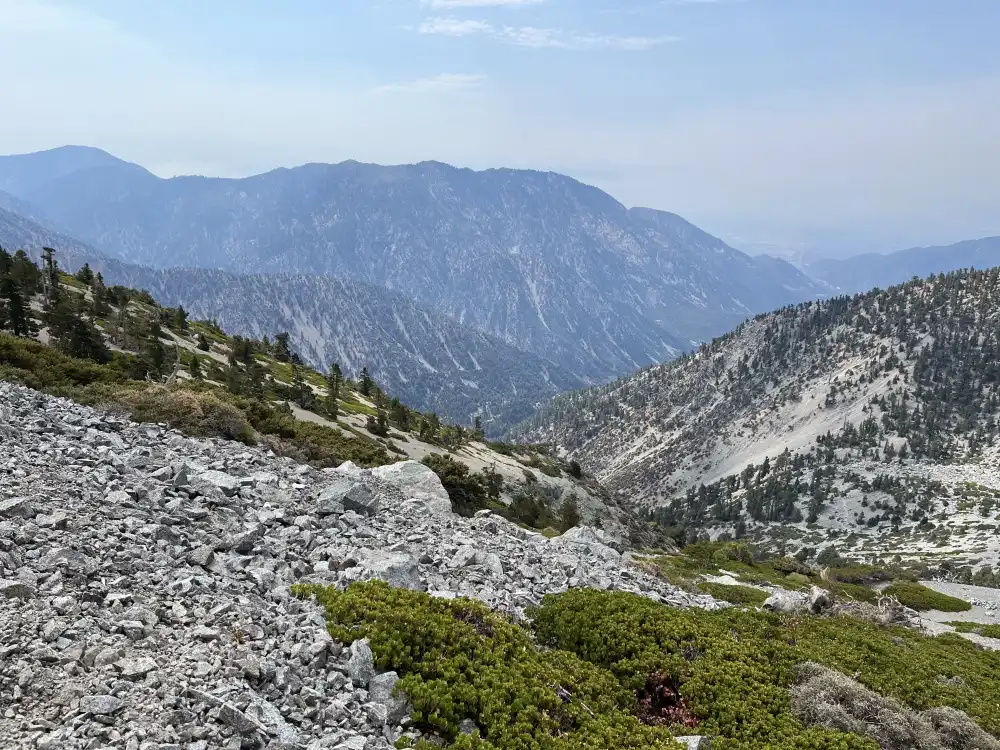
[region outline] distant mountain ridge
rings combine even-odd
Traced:
[[[386,167],[355,162],[305,165],[240,179],[189,177],[162,179],[137,166],[91,150],[73,148],[0,159],[0,186],[33,206],[48,225],[58,227],[121,259],[144,265],[204,267],[249,273],[276,272],[354,279],[399,291],[469,327],[550,360],[581,380],[595,383],[669,358],[761,311],[822,294],[822,289],[787,262],[749,257],[671,213],[627,208],[604,192],[559,174],[501,169],[477,172],[434,162]]]
[[[288,331],[294,348],[312,365],[323,369],[335,361],[350,375],[367,366],[378,382],[416,408],[434,411],[461,424],[471,424],[474,413],[481,413],[485,427],[495,434],[514,422],[529,416],[535,407],[562,390],[582,387],[586,383],[539,356],[513,348],[483,333],[465,327],[397,293],[358,281],[283,275],[242,275],[206,269],[152,269],[105,257],[88,245],[50,230],[22,216],[0,209],[0,246],[10,250],[25,249],[36,259],[42,246],[54,247],[60,266],[73,272],[86,262],[103,273],[107,283],[146,289],[166,305],[183,305],[194,317],[215,319],[235,333],[257,337]]]
[[[877,287],[884,288],[917,277],[921,278],[964,268],[986,269],[1000,264],[1000,237],[988,237],[980,239],[964,241],[945,246],[915,247],[887,254],[864,254],[842,259],[828,259],[814,260],[802,268],[808,275],[841,293],[861,293]]]

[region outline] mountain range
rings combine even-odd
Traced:
[[[48,152],[0,158],[0,188],[32,208],[32,216],[123,261],[156,267],[200,267],[251,273],[286,273],[354,279],[396,290],[460,323],[554,362],[584,381],[597,382],[669,358],[709,336],[724,332],[750,314],[821,294],[821,288],[788,263],[749,257],[674,215],[647,209],[628,209],[602,191],[558,174],[501,169],[477,172],[433,162],[390,167],[353,162],[307,165],[239,179],[188,177],[165,179],[93,148],[67,147]]]
[[[815,280],[827,284],[838,293],[861,293],[877,287],[884,288],[918,278],[965,268],[986,269],[1000,264],[1000,237],[989,237],[980,239],[960,242],[945,246],[916,247],[885,254],[866,253],[843,259],[814,259],[802,266],[805,273]]]
[[[311,164],[240,179],[181,177],[166,179],[93,147],[66,147],[30,154],[0,157],[0,242],[12,247],[56,247],[68,268],[88,261],[112,282],[148,287],[167,304],[182,304],[197,316],[214,317],[237,333],[259,336],[286,330],[309,363],[322,368],[335,360],[353,372],[364,366],[417,408],[435,410],[461,423],[480,413],[494,434],[516,423],[558,392],[594,385],[669,360],[728,330],[755,314],[805,300],[889,284],[919,274],[1000,261],[1000,241],[992,240],[809,264],[804,271],[768,255],[749,257],[672,213],[624,206],[605,193],[559,174],[505,169],[474,171],[433,162],[391,167],[357,163]]]
[[[293,347],[307,361],[323,367],[336,362],[348,373],[357,373],[365,366],[385,389],[417,408],[438,411],[442,416],[462,424],[470,424],[476,414],[493,433],[530,415],[536,405],[564,390],[583,387],[584,382],[536,355],[517,349],[423,307],[399,293],[359,281],[288,275],[243,275],[207,269],[158,269],[126,263],[104,256],[89,246],[47,229],[25,218],[0,208],[0,247],[25,248],[37,259],[41,246],[58,247],[57,258],[63,267],[74,271],[86,263],[103,275],[106,283],[145,289],[166,305],[183,305],[194,318],[214,320],[228,329],[259,338],[288,330]]]
[[[708,535],[757,533],[771,539],[816,545],[837,534],[849,537],[857,552],[920,553],[956,554],[993,566],[1000,560],[994,518],[1000,486],[1000,267],[982,271],[958,271],[866,293],[791,306],[744,322],[732,332],[673,362],[648,368],[604,386],[560,396],[512,433],[512,439],[545,444],[583,465],[611,489],[668,526]]]

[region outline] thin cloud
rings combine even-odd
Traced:
[[[546,2],[546,0],[422,0],[422,5],[428,6],[435,9],[440,9],[498,7],[515,7],[533,5],[537,5]]]
[[[419,25],[418,30],[419,34],[453,36],[458,37],[481,33],[492,34],[494,30],[491,24],[477,20],[466,20],[449,17],[436,17],[427,19]]]
[[[538,49],[593,50],[605,49],[627,51],[645,51],[664,44],[677,41],[677,37],[667,35],[655,36],[625,36],[575,32],[561,29],[527,26],[511,26],[495,27],[486,21],[454,18],[450,16],[442,16],[427,19],[418,26],[418,32],[422,34],[461,37],[479,34],[489,36],[499,41],[517,46]]]
[[[375,88],[376,93],[406,92],[411,93],[444,93],[469,89],[477,87],[485,80],[485,76],[477,74],[440,74],[436,76],[419,78],[413,80],[383,85]]]

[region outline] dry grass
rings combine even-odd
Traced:
[[[790,690],[792,709],[796,716],[808,726],[816,725],[870,737],[885,750],[1000,750],[1000,743],[975,724],[969,716],[960,710],[948,707],[935,708],[921,713],[911,710],[896,700],[877,694],[845,675],[813,662],[808,662],[799,666],[799,680]]]

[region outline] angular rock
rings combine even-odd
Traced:
[[[410,712],[410,704],[404,694],[394,695],[399,678],[396,672],[391,671],[374,676],[369,683],[369,697],[372,702],[382,705],[387,709],[386,722],[393,725],[399,724]]]
[[[32,518],[35,514],[34,508],[27,498],[12,498],[10,499],[0,500],[0,519],[5,518],[18,518],[25,519]]]
[[[395,588],[405,588],[413,590],[424,590],[425,587],[421,579],[417,562],[409,554],[399,553],[373,552],[362,559],[356,568],[358,576],[357,580],[370,580],[375,579],[385,581]]]
[[[123,701],[112,695],[103,695],[85,696],[80,699],[80,709],[85,712],[97,716],[109,716],[121,710],[126,705]]]
[[[350,648],[350,657],[347,664],[348,675],[355,686],[367,688],[375,674],[373,656],[368,638],[363,638],[355,641]]]
[[[21,581],[0,579],[0,596],[7,599],[18,599],[27,600],[35,597],[36,593],[35,588],[31,585]]]
[[[394,487],[402,493],[405,498],[419,501],[429,510],[435,513],[448,514],[452,513],[452,505],[449,496],[437,474],[425,465],[417,461],[409,460],[372,469],[372,476]]]
[[[196,479],[209,484],[220,490],[227,496],[232,496],[236,494],[240,488],[241,484],[239,479],[225,472],[212,470],[200,473],[196,476]]]

